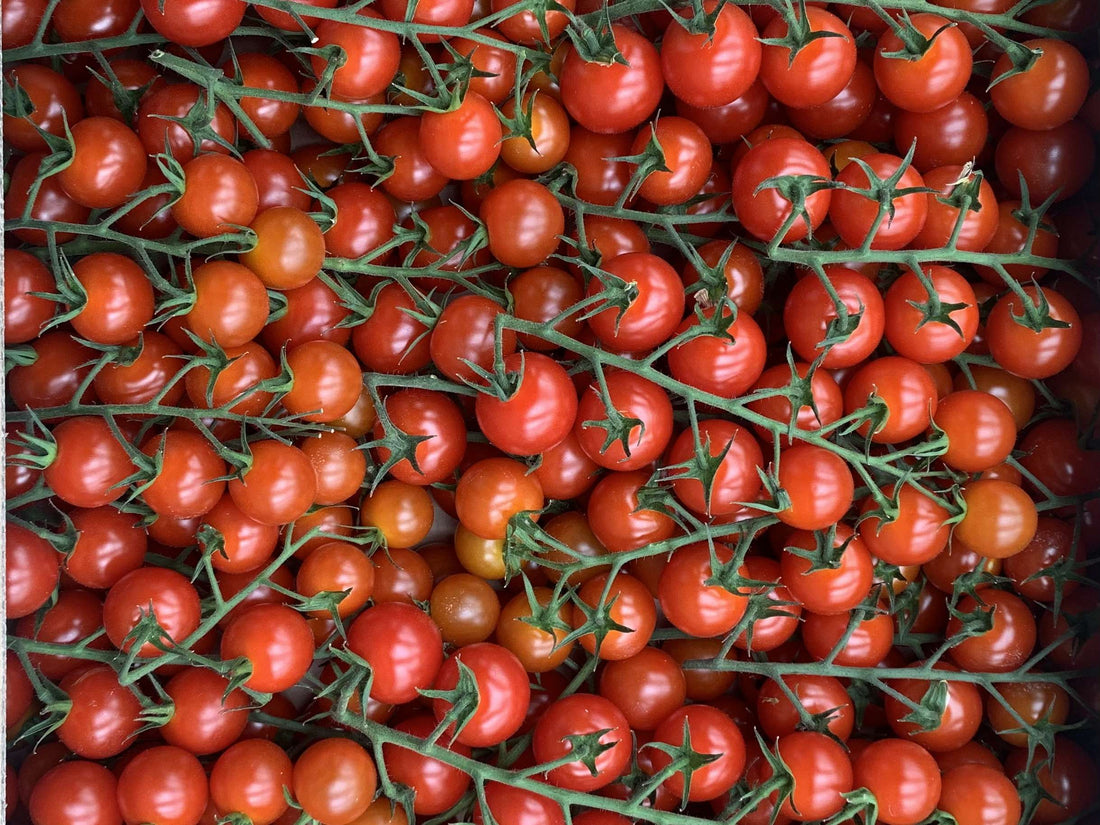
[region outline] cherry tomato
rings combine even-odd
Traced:
[[[612,702],[601,696],[583,693],[576,693],[551,703],[535,727],[533,742],[534,759],[539,763],[557,761],[578,749],[578,738],[588,735],[605,748],[600,751],[592,751],[595,756],[585,756],[592,768],[579,759],[559,765],[545,772],[546,780],[556,786],[578,791],[593,791],[611,784],[627,769],[632,750],[629,724],[624,716]]]
[[[304,812],[324,825],[346,825],[357,820],[367,809],[373,800],[377,786],[377,771],[371,755],[360,745],[348,739],[330,738],[315,742],[299,755],[293,766],[292,785],[294,796]]]

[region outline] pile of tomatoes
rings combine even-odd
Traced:
[[[1097,822],[1100,496],[1100,253],[1096,244],[1097,6],[1094,0],[880,0],[876,2],[589,0],[4,0],[4,331],[6,382],[7,821],[45,825],[443,825],[693,825],[704,822],[1004,825]]]

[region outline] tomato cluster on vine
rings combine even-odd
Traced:
[[[35,825],[444,825],[687,825],[713,821],[751,825],[1066,825],[1096,820],[1100,507],[1100,255],[1096,241],[1097,7],[1091,0],[768,0],[416,0],[6,0],[3,7],[4,261],[7,821]]]

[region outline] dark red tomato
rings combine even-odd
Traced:
[[[820,365],[832,369],[854,366],[864,361],[878,346],[885,328],[885,311],[882,297],[873,280],[853,269],[831,265],[825,269],[826,286],[820,276],[806,276],[796,283],[785,303],[783,317],[784,328],[796,352],[806,361],[813,361],[827,348]],[[838,307],[830,291],[836,293],[847,315],[846,320],[840,320]]]
[[[888,30],[879,37],[874,60],[875,79],[884,96],[903,110],[919,113],[935,111],[959,97],[969,83],[973,61],[970,46],[964,33],[945,18],[932,13],[919,13],[909,16],[914,36],[930,41],[928,48],[917,55],[910,52],[901,38],[892,30]]]
[[[169,40],[182,46],[199,47],[212,44],[229,36],[240,23],[248,5],[242,0],[219,0],[199,2],[187,0],[142,0],[141,6],[146,18],[155,30]]]
[[[621,25],[613,25],[612,30],[615,46],[626,62],[605,64],[584,61],[573,49],[568,51],[559,77],[563,104],[575,121],[587,130],[601,134],[621,133],[636,127],[649,117],[659,102],[664,88],[660,57],[655,47],[642,35]]]
[[[286,811],[288,804],[286,797],[292,780],[292,763],[281,746],[263,739],[250,739],[234,744],[221,755],[212,767],[209,780],[211,801],[215,810],[231,813],[236,812],[249,817],[253,825],[270,825]],[[271,712],[265,705],[264,712]]]
[[[184,395],[184,383],[178,374],[183,364],[181,360],[182,350],[166,335],[147,330],[139,337],[120,346],[118,360],[108,363],[96,373],[92,385],[100,401],[105,404],[147,404],[154,402],[170,407],[177,405]]]
[[[492,370],[495,346],[495,318],[505,312],[501,306],[487,298],[476,295],[464,295],[449,303],[439,317],[432,331],[429,344],[432,361],[448,377],[459,382],[467,381],[480,383],[484,380],[471,368],[471,364],[485,370]],[[516,350],[515,331],[505,329],[501,331],[500,350],[505,357]]]
[[[5,249],[3,258],[4,288],[4,342],[9,345],[30,342],[39,335],[41,329],[53,316],[57,306],[54,301],[31,294],[37,292],[51,293],[55,287],[53,276],[43,263],[28,252],[15,249]]]
[[[143,98],[137,112],[135,126],[147,153],[156,154],[167,150],[179,163],[185,163],[200,152],[228,153],[229,149],[221,141],[232,143],[235,137],[235,119],[223,103],[218,103],[213,107],[207,123],[199,123],[190,128],[209,128],[219,137],[219,142],[206,136],[196,148],[192,135],[181,125],[166,118],[187,118],[193,108],[201,112],[206,111],[206,93],[199,87],[186,82],[166,85]]]
[[[788,447],[791,441],[787,434],[792,423],[801,431],[815,431],[838,420],[843,412],[843,395],[835,380],[824,369],[815,369],[809,383],[810,397],[800,404],[797,415],[793,415],[792,400],[786,395],[773,395],[750,402],[749,407],[752,411],[773,421],[777,425],[766,426],[754,423],[753,428],[759,437],[768,442],[774,441],[778,435],[781,445]],[[752,393],[790,387],[795,374],[802,380],[809,376],[810,365],[803,362],[796,362],[793,369],[785,364],[778,364],[765,370],[752,389]]]
[[[772,242],[783,228],[788,227],[779,241],[788,243],[804,239],[819,228],[829,213],[832,196],[831,189],[823,188],[814,191],[806,186],[816,181],[828,182],[831,178],[829,166],[824,156],[811,143],[794,138],[779,137],[761,142],[750,148],[734,169],[732,187],[734,209],[739,221],[749,233],[761,241]],[[775,178],[786,175],[799,176],[799,185],[788,191],[773,185]],[[796,218],[789,223],[792,213]]]
[[[611,701],[621,710],[632,729],[645,731],[653,730],[674,711],[683,705],[686,697],[686,679],[676,660],[666,652],[653,647],[646,647],[634,656],[623,660],[610,662],[604,666],[599,679],[599,693]]]
[[[977,331],[979,323],[977,300],[969,283],[956,271],[945,266],[927,264],[921,266],[921,276],[911,270],[905,270],[886,292],[884,304],[886,339],[898,354],[922,364],[945,362],[959,355],[969,346]]]
[[[400,44],[396,34],[371,27],[369,21],[383,19],[374,8],[363,8],[356,13],[363,21],[346,23],[335,20],[325,20],[316,27],[314,48],[320,49],[338,47],[344,51],[345,60],[332,74],[330,91],[334,98],[340,100],[360,101],[384,91],[395,77],[400,61]],[[329,64],[325,55],[315,54],[310,57],[315,74],[320,78]]]
[[[314,502],[316,490],[316,477],[310,460],[299,448],[271,439],[251,442],[248,447],[251,452],[251,464],[241,477],[230,480],[227,488],[230,496],[243,513],[262,523],[278,525],[289,524],[304,514]]]
[[[24,156],[17,161],[11,171],[4,200],[4,211],[9,221],[22,222],[24,217],[41,224],[84,224],[90,213],[90,208],[79,205],[64,192],[56,175],[43,178],[37,188],[34,201],[30,202],[31,190],[38,176],[41,164],[46,157],[45,153],[32,153]],[[43,228],[19,228],[11,231],[18,239],[34,246],[47,246],[50,235],[59,243],[66,243],[77,236],[74,232],[60,230],[53,225],[48,230]]]
[[[7,377],[7,388],[16,407],[39,409],[70,404],[86,381],[97,358],[95,351],[76,342],[70,330],[60,329],[45,333],[29,344],[35,357],[34,363],[12,367]],[[81,403],[87,403],[95,398],[90,385],[79,395]]]
[[[526,465],[514,459],[493,457],[478,461],[465,470],[459,478],[455,493],[455,508],[461,525],[483,540],[502,541],[506,536],[511,518],[526,514],[536,521],[545,503],[544,495],[537,479],[529,473]]]
[[[605,468],[626,471],[642,468],[658,457],[669,443],[672,432],[672,405],[666,392],[655,384],[630,372],[616,371],[605,376],[606,398],[598,382],[592,384],[582,393],[576,419],[575,432],[585,453],[595,462]],[[614,421],[609,419],[608,407],[618,413]]]
[[[187,667],[171,678],[164,689],[172,703],[173,713],[168,722],[158,730],[166,742],[200,756],[222,751],[240,738],[248,721],[249,697],[239,689],[230,689],[230,680],[212,671],[198,667]]]
[[[473,13],[474,0],[431,0],[421,3],[411,4],[406,0],[381,0],[381,8],[386,17],[395,21],[402,21],[408,18],[416,24],[454,28],[463,27],[469,22]],[[434,43],[446,39],[443,35],[437,34],[420,33],[416,36],[424,43]],[[409,12],[410,4],[414,6],[415,11]]]
[[[318,821],[334,825],[356,821],[370,805],[377,789],[377,771],[372,757],[361,745],[348,739],[329,738],[319,740],[303,751],[294,764],[292,779],[293,794],[305,813]]]
[[[937,391],[930,374],[917,362],[898,356],[887,356],[869,361],[850,378],[845,390],[845,414],[851,414],[866,407],[873,401],[873,415],[861,425],[858,431],[875,443],[896,444],[914,437],[927,429],[937,408]]]
[[[307,26],[315,26],[320,22],[320,18],[305,12],[309,8],[323,8],[330,9],[336,6],[338,0],[290,0],[294,7],[294,15],[287,12],[270,7],[256,6],[255,10],[262,18],[273,26],[291,32],[300,32],[303,24]]]
[[[878,92],[872,69],[865,61],[857,61],[851,78],[846,86],[834,97],[820,105],[803,108],[787,107],[787,115],[792,125],[807,137],[817,140],[834,139],[844,137],[860,127],[871,115]]]
[[[27,615],[16,624],[13,635],[46,643],[71,646],[82,641],[89,650],[105,650],[110,648],[109,640],[101,633],[94,639],[86,641],[103,627],[102,605],[98,597],[85,589],[60,590],[56,602],[43,613],[40,619],[33,615]],[[88,661],[65,654],[46,654],[30,652],[27,656],[32,665],[46,677],[55,681]]]
[[[374,147],[379,154],[391,158],[394,163],[393,173],[380,183],[382,190],[404,202],[415,202],[434,197],[448,181],[448,177],[435,169],[429,162],[424,154],[419,137],[420,121],[419,117],[401,117],[386,123],[372,139]]]
[[[141,186],[146,171],[147,159],[142,143],[136,134],[120,121],[107,117],[88,117],[70,126],[73,151],[71,163],[58,174],[58,181],[65,192],[79,205],[94,208],[109,208],[121,205]]]
[[[115,775],[106,767],[92,761],[72,760],[52,767],[35,782],[28,798],[24,800],[32,822],[38,825],[116,825],[122,822]]]
[[[45,539],[11,520],[5,522],[6,563],[5,580],[6,615],[13,619],[31,615],[50,599],[58,585],[61,558],[56,549]]]
[[[415,460],[415,464],[410,462],[409,457],[403,457],[389,468],[389,473],[399,480],[418,485],[429,485],[450,478],[461,462],[466,450],[466,429],[461,412],[455,403],[443,393],[419,389],[405,389],[386,397],[385,410],[394,431],[389,435],[402,438],[402,445]],[[396,445],[381,445],[376,448],[378,460],[384,464],[391,461]],[[387,436],[386,430],[381,421],[374,426],[374,438],[380,440]],[[414,444],[407,438],[417,439]]]
[[[807,18],[805,25],[811,33],[828,32],[804,44],[796,51],[785,45],[768,44],[767,41],[785,38],[790,34],[787,21],[778,15],[766,27],[762,33],[765,43],[760,70],[760,78],[770,94],[781,103],[796,108],[803,108],[820,105],[832,99],[844,89],[852,77],[857,61],[855,40],[850,30],[838,17],[816,6],[809,6],[806,11]]]
[[[348,628],[348,648],[370,664],[373,675],[371,696],[381,702],[396,704],[410,701],[418,696],[418,689],[427,689],[436,678],[443,661],[443,644],[439,629],[426,613],[410,604],[395,601],[376,605],[363,612]]]
[[[792,784],[790,795],[779,805],[779,814],[790,819],[805,821],[828,818],[841,810],[846,802],[841,794],[849,793],[853,786],[852,764],[844,746],[823,733],[807,731],[798,731],[779,738],[775,746],[777,755],[790,773]],[[766,760],[758,759],[749,769],[747,777],[750,788],[772,778],[772,768]],[[772,800],[778,803],[778,794],[773,794]]]
[[[997,232],[998,222],[997,202],[992,188],[984,177],[979,180],[961,165],[932,168],[924,174],[924,185],[936,191],[927,194],[927,218],[921,231],[911,243],[914,249],[934,249],[948,246],[953,238],[957,249],[968,251],[982,251]],[[978,191],[961,203],[959,188],[964,186],[973,188],[976,184]]]
[[[832,554],[839,551],[839,555],[826,566],[820,567],[805,554],[814,552],[817,547],[817,540],[813,533],[806,531],[794,531],[786,537],[780,561],[782,581],[796,601],[800,602],[804,608],[816,613],[845,613],[860,604],[870,592],[873,575],[873,561],[862,540],[846,525],[838,524],[835,531]]]
[[[1030,219],[1025,218],[1020,210],[1020,201],[1000,201],[997,229],[983,251],[999,255],[1012,255],[1027,250],[1030,233]],[[1030,247],[1031,254],[1038,257],[1054,258],[1059,254],[1059,232],[1048,215],[1044,215],[1037,225]],[[1021,284],[1042,278],[1049,269],[1038,264],[1005,264],[1005,271]],[[988,266],[976,265],[975,269],[982,279],[999,288],[1005,282],[998,271]]]
[[[963,746],[973,738],[982,724],[983,702],[981,693],[975,684],[945,676],[942,680],[908,679],[893,680],[888,683],[891,691],[884,696],[884,706],[888,723],[896,736],[913,742],[935,753],[951,751]],[[936,718],[921,719],[920,723],[908,718],[923,701],[928,701],[941,710],[935,713]],[[936,669],[951,672],[958,669],[948,663],[937,663]],[[942,705],[938,703],[936,690],[945,692]]]
[[[686,771],[679,771],[666,778],[663,784],[674,797],[691,802],[712,800],[728,791],[741,776],[745,766],[745,745],[741,732],[729,716],[716,708],[705,705],[697,704],[683,707],[670,714],[655,730],[653,742],[679,747],[689,746],[694,753],[714,756],[712,761],[691,771],[689,776]],[[672,764],[673,757],[663,750],[653,749],[650,770],[656,775]]]
[[[1073,525],[1061,520],[1044,516],[1039,516],[1035,536],[1021,552],[1004,560],[1003,574],[1012,580],[1013,588],[1020,596],[1037,601],[1049,602],[1073,592],[1079,583],[1072,580],[1059,581],[1044,571],[1052,571],[1066,564],[1070,558],[1081,561],[1083,550],[1082,542],[1075,545]]]
[[[62,75],[45,66],[34,63],[24,63],[8,70],[5,74],[5,86],[13,90],[12,97],[17,97],[13,89],[18,88],[22,93],[3,115],[3,129],[8,144],[25,152],[36,152],[48,148],[45,138],[37,131],[36,126],[52,136],[63,137],[66,123],[71,128],[84,117],[84,108],[80,94],[72,83]]]
[[[926,818],[936,809],[941,794],[941,777],[937,763],[927,750],[914,742],[891,737],[870,743],[860,751],[853,761],[854,786],[867,788],[875,797],[878,804],[878,819],[886,825],[915,825]]]
[[[469,92],[458,107],[448,112],[425,112],[420,119],[419,136],[420,146],[426,160],[439,172],[454,180],[473,180],[488,171],[499,156],[503,129],[491,103],[477,93]]]
[[[7,729],[16,733],[28,718],[35,699],[34,688],[17,655],[10,650],[6,653],[5,666],[5,685],[4,689],[5,705],[4,710]]]
[[[49,4],[44,0],[10,0],[4,4],[3,11],[2,26],[5,36],[5,42],[8,48],[17,48],[28,45],[33,41]]]
[[[647,252],[635,252],[620,255],[602,263],[600,268],[612,277],[592,277],[587,290],[590,299],[602,294],[607,296],[604,302],[597,303],[594,307],[608,306],[587,319],[589,328],[606,347],[619,352],[643,352],[670,338],[683,316],[685,302],[682,282],[673,267],[657,256]]]
[[[632,166],[627,162],[618,159],[629,155],[633,139],[633,132],[605,134],[590,130],[574,124],[570,134],[569,147],[563,159],[576,170],[574,192],[581,200],[604,206],[613,206],[623,194],[632,177]]]
[[[330,256],[355,259],[369,255],[393,238],[396,218],[392,205],[382,192],[364,183],[350,182],[333,187],[326,195],[333,200],[337,213],[336,219],[324,236],[325,248]]]
[[[733,552],[727,545],[715,544],[712,550],[708,544],[698,543],[675,549],[659,577],[658,594],[664,616],[677,628],[690,636],[703,638],[720,636],[729,632],[743,617],[749,604],[748,595],[721,582],[711,583],[718,575],[728,576],[731,571],[726,569],[732,560]],[[747,576],[742,568],[736,572],[738,576]]]
[[[536,181],[516,179],[493,188],[481,204],[480,216],[488,234],[489,249],[498,262],[506,266],[520,268],[532,267],[545,261],[559,246],[559,236],[565,232],[564,211],[551,191]]]
[[[993,616],[990,629],[964,639],[948,651],[948,655],[960,668],[971,671],[1006,672],[1013,670],[1028,660],[1035,645],[1037,633],[1035,620],[1027,604],[1017,596],[1005,591],[989,589],[981,592],[979,601],[972,595],[965,596],[959,603],[948,624],[947,637],[956,637],[963,625],[962,617],[977,613],[979,618]]]
[[[767,737],[774,739],[793,733],[804,725],[803,713],[814,715],[824,715],[830,733],[842,742],[847,741],[853,730],[855,722],[855,709],[844,685],[839,679],[826,675],[799,674],[780,677],[776,680],[768,679],[760,686],[755,705],[760,726]],[[796,698],[798,705],[790,697],[788,690]]]
[[[776,514],[784,523],[801,530],[820,530],[837,523],[851,505],[854,491],[854,482],[851,470],[843,459],[825,448],[807,444],[796,444],[780,453],[776,476],[780,488],[785,491],[790,504]]]
[[[1063,125],[1043,131],[1033,131],[1015,127],[1008,130],[997,142],[994,160],[997,177],[1012,198],[1022,199],[1021,177],[1027,187],[1030,204],[1039,204],[1052,197],[1058,202],[1068,199],[1080,191],[1084,185],[1083,175],[1090,176],[1095,166],[1096,154],[1089,127],[1080,120],[1071,120]]]
[[[683,320],[675,331],[679,335],[695,328],[698,334],[671,349],[668,354],[669,369],[673,378],[692,387],[725,399],[737,397],[744,394],[761,377],[766,361],[766,343],[760,326],[749,313],[738,312],[734,320],[720,334],[713,330],[718,323],[715,319],[716,309],[707,309],[702,312],[705,324],[693,313]],[[733,314],[729,308],[723,306],[722,325],[726,325],[726,318]]]
[[[1060,372],[1072,363],[1080,350],[1083,336],[1080,318],[1076,310],[1067,298],[1057,292],[1032,285],[1022,288],[1034,308],[1044,307],[1050,319],[1061,323],[1056,326],[1044,326],[1038,331],[1028,326],[1027,309],[1022,298],[1011,291],[997,301],[986,323],[986,330],[991,356],[1007,371],[1024,378],[1048,378]]]
[[[196,432],[180,430],[170,430],[147,439],[141,448],[144,455],[158,458],[158,473],[151,483],[142,489],[142,495],[146,504],[156,513],[176,518],[187,518],[204,515],[217,504],[225,490],[226,465],[213,446],[205,437]]]
[[[255,52],[235,54],[235,58],[222,64],[222,69],[226,76],[236,80],[244,87],[251,91],[269,90],[296,95],[299,91],[298,81],[288,68],[272,56]],[[240,97],[239,104],[241,109],[258,132],[268,139],[280,137],[288,132],[300,113],[300,105],[295,102],[259,96]],[[247,132],[247,127],[239,123],[241,131]]]
[[[309,209],[311,201],[308,192],[303,191],[305,182],[302,173],[289,156],[272,149],[254,149],[242,154],[242,161],[252,174],[258,189],[258,213],[277,206],[291,206],[305,211]]]
[[[522,456],[539,454],[561,442],[572,429],[577,411],[576,390],[566,370],[551,358],[534,352],[509,354],[504,360],[504,373],[515,385],[514,391],[509,385],[506,399],[484,392],[476,398],[476,413],[479,426],[490,442],[505,452]]]
[[[924,186],[923,178],[912,165],[904,170],[894,189],[908,191],[880,205],[877,189],[881,187],[881,182],[894,176],[901,167],[904,160],[894,155],[875,153],[860,158],[878,180],[870,180],[862,164],[848,163],[835,180],[844,186],[833,193],[829,214],[833,226],[844,242],[855,250],[867,245],[873,249],[894,250],[904,248],[918,236],[927,218],[927,198],[925,192],[908,192]],[[885,215],[871,236],[871,231],[881,210]]]
[[[1053,682],[1028,681],[1024,682],[1006,682],[998,685],[996,694],[987,695],[985,706],[990,727],[1002,740],[1015,747],[1026,748],[1041,722],[1062,726],[1068,717],[1070,706],[1070,697],[1063,687]]]
[[[230,364],[213,376],[207,367],[201,365],[191,369],[184,375],[184,385],[189,399],[195,407],[211,409],[228,406],[229,411],[242,415],[259,415],[271,400],[273,393],[258,386],[264,381],[275,379],[279,373],[279,367],[266,349],[254,341],[239,347],[226,347],[224,353]]]
[[[144,567],[125,575],[108,591],[103,607],[103,626],[110,641],[119,650],[129,652],[138,639],[129,635],[141,623],[141,644],[137,651],[138,656],[146,658],[160,656],[164,652],[158,645],[180,644],[199,627],[201,608],[197,590],[186,577],[176,571],[164,568]],[[147,624],[154,618],[158,629],[150,629]]]
[[[579,496],[590,489],[597,479],[601,468],[585,453],[575,432],[571,430],[563,440],[543,453],[539,465],[534,471],[535,477],[540,481],[546,499],[568,500]]]
[[[605,748],[592,756],[585,756],[592,768],[579,758],[546,771],[545,777],[552,785],[577,791],[593,791],[611,784],[627,769],[632,751],[630,729],[626,718],[612,702],[601,696],[583,693],[577,693],[551,703],[535,727],[533,742],[534,757],[537,763],[557,762],[577,749],[578,737],[589,736]]]
[[[545,796],[510,785],[494,782],[486,782],[484,792],[485,802],[495,821],[512,823],[512,825],[564,825],[565,818],[559,803]],[[480,801],[474,811],[473,818],[474,825],[481,825],[486,821]]]
[[[156,67],[149,62],[131,58],[120,58],[111,60],[111,69],[118,84],[125,93],[116,101],[112,82],[101,81],[98,77],[90,78],[84,94],[87,116],[109,117],[132,126],[136,107],[147,96],[165,85],[166,81],[157,71]],[[79,5],[70,1],[69,5],[75,8]],[[126,5],[133,0],[125,0]]]
[[[1014,823],[1019,821],[1022,811],[1020,796],[1014,784],[1002,771],[990,766],[978,764],[964,764],[945,771],[941,781],[941,796],[938,806],[940,810],[953,816],[959,825],[992,825],[996,823]]]
[[[575,629],[586,625],[594,629],[577,640],[590,653],[602,659],[613,661],[629,658],[637,654],[649,641],[655,628],[657,615],[653,596],[644,583],[627,573],[619,573],[609,581],[609,574],[601,574],[590,579],[581,587],[572,610],[571,623]]]
[[[638,492],[649,480],[649,472],[640,470],[632,472],[614,472],[607,475],[591,490],[588,506],[589,519],[592,530],[602,544],[611,552],[624,552],[670,538],[676,531],[676,524],[669,515],[662,511],[639,506]]]
[[[258,207],[258,189],[250,171],[241,161],[214,153],[201,155],[187,162],[183,168],[185,189],[181,197],[172,204],[171,214],[184,230],[197,237],[203,238],[239,231],[237,227],[248,226],[256,215]]]
[[[1064,735],[1057,735],[1053,742],[1053,754],[1041,744],[1036,747],[1034,757],[1029,759],[1029,749],[1014,749],[1005,760],[1005,771],[1012,777],[1028,771],[1029,762],[1039,786],[1045,795],[1034,812],[1033,821],[1042,825],[1051,825],[1079,815],[1091,807],[1097,796],[1095,777],[1097,767],[1088,751]]]
[[[849,613],[826,615],[806,612],[803,617],[802,637],[806,652],[819,661],[829,660],[841,666],[874,668],[879,665],[889,653],[893,642],[894,626],[890,616],[884,613],[876,613],[856,621],[853,631],[845,638],[853,619]]]
[[[288,352],[307,341],[326,340],[345,346],[352,338],[352,330],[340,325],[350,315],[350,311],[341,303],[335,291],[320,278],[313,278],[298,288],[282,291],[287,304],[285,315],[267,322],[260,335],[261,339],[270,350],[277,352],[285,346]]]
[[[661,67],[665,82],[678,99],[694,107],[707,108],[726,105],[742,97],[755,82],[761,63],[762,49],[758,41],[758,33],[749,16],[737,6],[718,6],[713,0],[702,5],[707,15],[716,12],[713,33],[693,33],[674,20],[666,29],[661,44]]]
[[[75,509],[68,515],[76,532],[76,541],[64,561],[65,572],[80,585],[95,589],[109,588],[123,576],[142,565],[147,547],[147,535],[136,514],[123,512],[110,507],[104,506],[90,509]],[[9,537],[8,552],[8,575],[10,580],[13,569],[12,544]],[[10,614],[12,601],[9,594],[8,602]]]
[[[1068,42],[1052,38],[1025,40],[1022,45],[1039,55],[1025,71],[1005,76],[1013,67],[1007,55],[1002,55],[995,64],[991,78],[990,97],[997,112],[1014,126],[1032,130],[1046,130],[1061,126],[1075,117],[1083,106],[1088,95],[1089,66],[1078,49]]]
[[[453,736],[458,742],[473,747],[489,747],[499,744],[517,732],[525,719],[530,696],[529,678],[520,660],[506,648],[494,643],[480,643],[462,647],[442,665],[433,686],[436,691],[456,690],[460,682],[460,664],[466,667],[476,686],[476,699],[469,697],[454,702],[440,698],[432,699],[432,709],[436,719],[441,723],[452,711],[463,723]],[[444,741],[451,740],[451,733],[444,733]]]
[[[246,609],[230,622],[221,638],[220,651],[221,658],[226,661],[239,658],[247,660],[251,667],[251,673],[243,686],[259,692],[278,692],[294,686],[307,672],[312,661],[314,648],[313,636],[305,619],[298,611],[281,604],[257,604]]]
[[[105,419],[96,415],[65,419],[53,429],[52,436],[55,443],[55,454],[52,462],[43,472],[44,480],[61,500],[76,507],[96,507],[106,505],[120,498],[127,491],[123,481],[132,475],[135,469],[132,459]]]
[[[414,750],[386,742],[382,748],[385,766],[391,781],[407,786],[413,791],[412,810],[419,816],[430,817],[447,811],[459,801],[470,786],[471,777],[461,770],[425,754],[426,747]],[[428,713],[414,716],[394,725],[394,729],[419,739],[426,739],[436,727],[435,719]],[[470,758],[470,748],[458,742],[448,742],[445,738],[435,744],[463,757]]]
[[[718,419],[698,421],[698,438],[691,428],[684,430],[672,445],[666,460],[669,466],[686,465],[677,475],[689,474],[691,478],[673,477],[673,493],[687,506],[696,512],[707,515],[731,515],[739,511],[745,503],[753,500],[761,486],[758,470],[765,464],[759,444],[749,432],[731,422]],[[717,467],[709,463],[718,459]]]
[[[946,433],[949,441],[947,450],[941,458],[947,465],[968,473],[982,472],[997,466],[1009,456],[1016,442],[1017,428],[1011,412],[1005,404],[989,393],[976,390],[961,390],[950,393],[940,400],[934,419],[935,425]]]
[[[695,122],[704,132],[713,144],[725,144],[732,143],[759,126],[772,99],[758,78],[744,93],[731,102],[724,105],[704,108],[692,106],[677,98],[676,109],[678,114]]]
[[[897,151],[903,154],[916,142],[912,163],[919,171],[924,172],[938,167],[965,164],[980,154],[985,146],[989,131],[988,117],[981,102],[967,91],[934,111],[917,113],[902,109],[898,111],[893,126],[893,140]]]

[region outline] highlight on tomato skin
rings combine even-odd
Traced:
[[[1093,0],[878,0],[874,5],[820,0],[416,0],[4,0],[0,28],[3,44],[5,457],[4,572],[7,821],[27,825],[436,825],[791,825],[1073,825],[1100,812],[1100,576],[1100,307],[1097,176],[1100,15]]]

